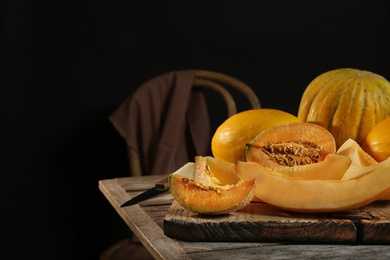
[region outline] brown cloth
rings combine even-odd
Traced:
[[[140,156],[143,175],[165,174],[172,173],[189,161],[193,161],[196,155],[210,155],[211,129],[205,98],[201,90],[192,87],[196,70],[183,70],[181,71],[173,71],[159,76],[144,83],[108,117],[116,129],[125,140],[127,145],[138,151]]]

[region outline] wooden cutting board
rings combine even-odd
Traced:
[[[174,201],[165,216],[163,222],[165,236],[185,241],[200,242],[296,242],[347,243],[380,244],[390,244],[390,201],[375,202],[363,208],[331,214],[305,214],[285,211],[263,203],[252,203],[240,211],[218,216],[202,216],[186,210]]]

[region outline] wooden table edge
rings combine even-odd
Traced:
[[[165,235],[163,231],[146,213],[139,205],[135,205],[123,208],[120,207],[121,204],[131,198],[127,192],[113,179],[99,180],[99,189],[121,217],[132,231],[139,239],[148,251],[152,254],[155,259],[190,259],[181,247],[173,240]],[[137,216],[132,218],[128,216]]]

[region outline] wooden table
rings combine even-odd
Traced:
[[[121,204],[140,193],[154,186],[154,183],[162,179],[167,176],[162,175],[160,176],[130,177],[104,180],[99,181],[99,189],[126,223],[132,231],[149,251],[156,259],[203,259],[201,260],[214,259],[314,259],[390,259],[390,245],[329,244],[282,243],[254,242],[186,242],[170,238],[165,235],[163,229],[163,220],[173,201],[172,197],[169,192],[159,196],[129,207],[120,208]]]

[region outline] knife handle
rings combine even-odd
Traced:
[[[166,178],[160,181],[155,184],[155,189],[160,191],[164,191],[169,189],[168,178]]]

